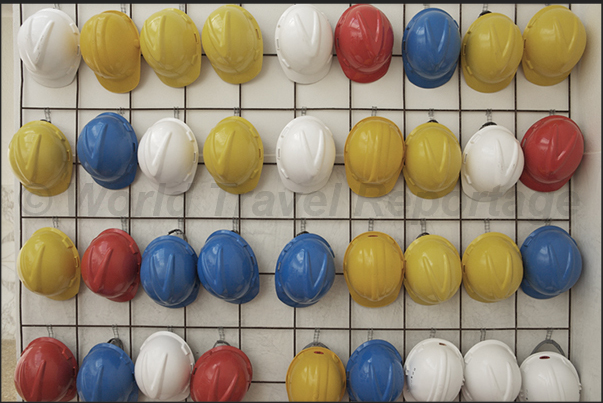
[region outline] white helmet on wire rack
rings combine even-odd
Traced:
[[[326,15],[313,5],[307,4],[297,4],[288,8],[280,17],[275,32],[275,42],[278,59],[285,74],[290,80],[302,84],[309,84],[317,82],[327,75],[331,67],[333,52],[333,31]]]
[[[518,399],[520,401],[579,401],[580,397],[581,385],[579,376],[573,364],[563,355],[555,352],[547,351],[543,351],[532,354],[523,361],[520,367],[522,379],[522,384]]]
[[[135,365],[135,377],[137,385],[143,394],[150,398],[163,401],[181,401],[189,396],[190,386],[190,380],[195,362],[193,354],[188,344],[178,335],[169,331],[159,331],[150,335],[141,346]]]
[[[474,345],[465,355],[465,368],[464,372],[465,382],[461,390],[464,400],[469,401],[514,401],[519,393],[522,379],[518,363],[514,354],[507,344],[497,340],[484,340]]]
[[[150,180],[154,188],[167,195],[177,195],[185,192],[190,188],[197,170],[199,154],[198,144],[194,135],[188,125],[178,119],[172,118],[163,118],[154,123],[145,133],[140,142],[138,150],[138,159],[141,170]]]
[[[446,340],[438,338],[429,338],[416,344],[407,357],[404,364],[405,380],[403,391],[404,398],[408,401],[452,401],[457,397],[464,381],[464,362],[462,354],[454,344]]]
[[[305,194],[314,192],[322,188],[328,181],[331,175],[335,160],[335,145],[331,131],[321,120],[312,116],[300,116],[289,122],[282,131],[278,138],[276,148],[276,159],[279,175],[286,188],[292,191]]]
[[[520,144],[511,131],[502,126],[491,123],[485,125],[473,135],[463,150],[463,159],[461,169],[462,190],[470,198],[480,201],[492,201],[501,197],[516,184],[523,171],[524,163],[524,155]]]
[[[45,8],[28,17],[19,29],[17,39],[18,51],[24,65],[35,81],[44,86],[56,88],[69,85],[74,79],[81,61],[81,55],[79,43],[80,33],[74,21],[64,12],[57,9]]]

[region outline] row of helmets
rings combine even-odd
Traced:
[[[392,237],[385,233],[371,230],[356,236],[347,247],[343,260],[343,273],[351,298],[360,305],[375,308],[385,306],[396,300],[403,284],[407,292],[415,302],[424,305],[436,305],[451,299],[463,284],[470,297],[480,302],[491,303],[503,300],[514,294],[520,286],[528,296],[538,299],[549,299],[567,291],[578,281],[582,271],[581,253],[575,241],[565,230],[553,225],[545,225],[533,231],[525,240],[520,249],[510,237],[499,232],[485,232],[470,243],[461,258],[453,244],[442,236],[423,233],[403,251]],[[115,228],[106,229],[93,239],[81,258],[70,238],[57,228],[45,227],[36,231],[23,246],[17,258],[17,273],[24,286],[31,291],[55,300],[68,300],[79,292],[80,276],[91,291],[112,301],[121,302],[132,300],[141,284],[145,292],[155,303],[168,308],[182,308],[196,301],[201,285],[212,295],[233,304],[244,304],[254,299],[260,291],[259,269],[256,257],[250,245],[235,231],[217,230],[208,237],[198,256],[180,229],[156,238],[147,246],[142,255],[134,239],[125,231]],[[299,308],[315,305],[331,288],[336,275],[334,251],[322,236],[304,231],[288,242],[279,255],[274,272],[274,278],[277,297],[286,305]]]
[[[383,117],[371,116],[360,120],[348,134],[344,149],[344,160],[347,183],[353,192],[363,197],[379,197],[391,192],[402,172],[410,191],[421,198],[432,199],[443,197],[454,190],[460,174],[463,192],[470,198],[482,201],[492,201],[502,196],[520,180],[526,187],[541,192],[556,191],[569,181],[581,162],[584,152],[584,137],[578,125],[570,118],[560,115],[550,115],[539,120],[528,129],[520,143],[508,128],[488,121],[472,136],[462,152],[458,139],[451,130],[433,119],[416,127],[405,139],[398,126],[392,121]],[[122,115],[112,112],[100,114],[86,124],[78,138],[77,153],[83,167],[98,185],[111,189],[119,189],[130,186],[135,178],[138,167],[160,193],[175,195],[188,191],[195,177],[199,160],[199,145],[193,132],[187,124],[177,118],[162,118],[149,127],[139,142],[132,126]],[[11,169],[27,190],[41,196],[54,196],[67,190],[71,181],[73,157],[70,145],[64,134],[51,122],[40,120],[24,124],[11,139],[8,151]],[[312,193],[324,187],[329,180],[335,163],[336,149],[331,130],[317,117],[302,115],[290,121],[278,136],[275,153],[279,177],[286,188],[297,193]],[[261,137],[251,122],[239,116],[230,116],[220,121],[210,132],[202,148],[205,166],[219,187],[228,193],[241,194],[252,191],[259,182],[264,161],[264,149]]]
[[[78,395],[81,402],[138,402],[139,391],[149,398],[160,401],[181,401],[189,397],[194,401],[241,401],[250,387],[253,373],[251,362],[242,350],[232,346],[221,338],[196,361],[190,347],[184,339],[170,331],[159,331],[150,335],[142,344],[135,364],[124,350],[123,343],[119,338],[113,338],[106,343],[96,344],[85,356],[80,367],[72,352],[64,343],[52,337],[41,337],[33,340],[22,352],[15,369],[14,382],[18,394],[26,401],[70,401]]]
[[[80,33],[76,25],[66,13],[56,9],[44,9],[27,18],[18,33],[19,52],[25,66],[35,80],[48,87],[62,87],[73,82],[82,57],[104,88],[115,93],[131,92],[139,83],[141,54],[163,83],[172,87],[184,87],[194,82],[200,74],[202,47],[214,70],[225,83],[240,84],[252,80],[261,71],[263,55],[262,33],[256,20],[247,10],[237,5],[230,4],[218,7],[207,17],[200,36],[195,24],[188,15],[179,9],[169,8],[154,13],[145,21],[140,33],[129,16],[121,12],[110,10],[96,15],[87,20]],[[527,80],[541,86],[554,85],[564,80],[581,58],[586,46],[586,31],[580,19],[566,6],[548,5],[534,15],[523,32],[507,15],[485,11],[475,20],[462,38],[458,24],[446,11],[436,8],[427,8],[414,15],[404,30],[401,50],[405,72],[411,83],[423,88],[436,88],[448,82],[454,73],[460,57],[462,71],[468,85],[476,91],[490,93],[502,90],[512,81],[521,63]],[[390,66],[394,37],[392,26],[386,15],[376,7],[369,4],[356,4],[346,9],[339,19],[334,32],[326,15],[314,5],[292,5],[279,18],[275,32],[275,46],[279,62],[286,76],[292,81],[302,84],[315,83],[324,78],[330,71],[334,46],[340,66],[348,79],[361,83],[375,82],[386,74]]]
[[[385,339],[373,339],[369,333],[369,340],[360,345],[351,355],[345,367],[339,356],[316,339],[295,355],[287,370],[285,384],[289,401],[341,401],[347,389],[350,401],[394,402],[402,396],[408,401],[454,401],[461,392],[465,401],[549,401],[579,401],[581,388],[579,374],[558,343],[549,338],[538,344],[519,367],[511,347],[496,339],[482,340],[469,349],[464,357],[452,342],[433,336],[416,344],[404,361],[396,348]],[[125,351],[118,337],[96,345],[88,352],[79,368],[75,357],[65,344],[51,337],[41,337],[34,340],[23,351],[17,363],[14,378],[16,390],[25,401],[69,401],[78,394],[81,401],[107,401],[136,402],[140,391],[149,398],[164,401],[179,401],[189,397],[194,401],[241,401],[250,387],[253,374],[252,363],[243,351],[230,345],[221,338],[195,362],[192,350],[184,339],[171,331],[159,331],[150,335],[142,344],[135,365]],[[552,344],[558,351],[537,351],[545,344]]]

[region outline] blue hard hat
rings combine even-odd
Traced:
[[[350,401],[367,401],[394,402],[402,394],[404,383],[404,370],[401,356],[395,347],[385,340],[376,339],[367,341],[358,347],[351,355],[346,367],[347,389]]]
[[[82,130],[78,138],[77,151],[80,162],[84,168],[100,186],[110,189],[121,189],[128,186],[134,181],[138,165],[137,153],[138,141],[135,133],[129,122],[121,115],[111,112],[100,114],[89,122]]]
[[[334,254],[330,246],[325,239],[315,234],[302,233],[291,240],[282,250],[277,261],[275,273],[275,280],[277,296],[284,303],[293,307],[306,307],[314,304],[327,293],[333,284],[335,276]]]
[[[210,235],[200,252],[197,267],[197,272],[201,282],[207,291],[213,295],[226,301],[237,304],[241,304],[251,301],[259,292],[259,271],[256,257],[250,245],[237,233],[229,230],[218,230]]]
[[[186,306],[194,302],[198,295],[200,284],[196,269],[198,257],[194,250],[185,240],[173,235],[165,235],[155,239],[148,245],[143,254],[140,272],[141,283],[146,293],[158,304],[170,308],[178,308]]]
[[[461,48],[461,37],[459,27],[456,21],[446,11],[436,8],[427,8],[422,10],[411,19],[403,33],[402,52],[403,63],[406,75],[412,84],[422,88],[436,88],[448,82],[452,76],[457,66]]]
[[[78,395],[82,401],[89,402],[136,402],[138,398],[138,388],[135,378],[135,366],[131,359],[121,348],[109,343],[100,343],[93,347],[85,357],[79,369],[76,382]]]
[[[523,262],[524,272],[521,288],[528,296],[539,299],[545,299],[552,298],[567,291],[574,286],[581,274],[582,268],[582,257],[575,240],[564,230],[556,226],[548,225],[534,230],[524,241],[520,250]]]

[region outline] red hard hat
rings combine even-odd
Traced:
[[[131,300],[136,294],[140,281],[141,254],[135,240],[128,234],[120,229],[112,228],[102,232],[94,239],[86,250],[82,259],[81,270],[83,280],[89,289],[95,293],[117,302],[123,302]]]
[[[368,4],[357,4],[348,8],[341,16],[334,32],[336,53],[343,71],[348,78],[355,82],[364,83],[374,82],[386,74],[391,61],[394,36],[391,24],[386,15],[377,8]]]
[[[248,358],[244,352],[237,348],[226,345],[220,345],[206,352],[197,360],[192,373],[190,385],[191,398],[196,402],[205,401],[241,401],[245,395],[251,384],[252,376],[252,367]]]
[[[76,396],[76,381],[78,369],[77,361],[69,348],[58,340],[50,337],[40,337],[31,342],[22,353],[16,365],[14,377],[14,382],[17,393],[26,401],[43,401],[62,402],[69,401]]]
[[[584,152],[584,139],[581,130],[573,120],[564,116],[552,115],[541,119],[532,125],[525,134],[521,143],[525,159],[524,169],[520,178],[521,182],[532,190],[543,192],[549,192],[558,190],[571,178],[581,162]]]

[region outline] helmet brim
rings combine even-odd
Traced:
[[[534,178],[528,170],[524,166],[524,170],[520,177],[520,181],[527,187],[535,191],[540,192],[552,192],[557,190],[562,187],[569,181],[570,177],[559,182],[551,183],[546,184],[539,181]]]
[[[553,78],[540,75],[533,70],[528,67],[526,61],[524,52],[524,58],[522,58],[522,68],[524,75],[528,81],[535,85],[544,86],[550,86],[558,84],[563,81],[570,75],[571,71],[561,75]]]
[[[293,192],[303,194],[307,194],[315,192],[323,188],[328,182],[330,178],[331,174],[317,183],[312,186],[301,185],[294,182],[289,179],[285,178],[279,168],[278,172],[281,180],[284,186],[289,190]]]
[[[479,192],[471,185],[467,181],[462,171],[461,172],[461,178],[462,190],[466,195],[468,197],[479,202],[489,202],[494,201],[504,196],[512,187],[504,192]]]
[[[418,74],[410,67],[406,57],[405,51],[402,55],[403,57],[404,72],[411,83],[421,88],[427,89],[431,89],[439,87],[447,83],[452,77],[456,70],[457,63],[454,64],[454,68],[447,72],[442,76],[436,79],[427,79],[423,77]]]
[[[76,278],[73,285],[67,289],[67,290],[60,294],[51,296],[46,296],[53,300],[62,301],[70,299],[74,297],[79,291],[81,279],[81,271],[78,265],[76,273]]]
[[[95,73],[96,78],[103,87],[109,91],[115,93],[126,93],[131,91],[135,89],[139,83],[140,79],[140,56],[137,59],[137,66],[135,69],[134,74],[126,78],[119,80],[111,79],[107,79]]]
[[[364,73],[347,66],[338,59],[340,65],[346,77],[351,80],[358,83],[371,83],[376,81],[383,77],[388,71],[391,61],[391,56],[381,67],[375,71],[371,73]]]
[[[352,173],[347,164],[345,164],[346,179],[351,190],[358,195],[364,197],[380,197],[389,193],[394,187],[399,177],[400,172],[392,178],[388,180],[381,184],[374,185],[363,183],[359,181],[354,178]]]
[[[426,199],[435,199],[443,197],[450,193],[455,187],[458,181],[458,179],[450,185],[444,189],[439,191],[427,191],[415,185],[415,184],[408,180],[408,174],[405,166],[403,169],[403,173],[405,180],[405,182],[411,192],[418,197]]]
[[[254,190],[257,186],[259,182],[261,175],[263,165],[263,161],[262,163],[258,164],[258,171],[254,177],[254,178],[250,179],[244,183],[238,186],[227,186],[221,183],[217,182],[216,183],[220,188],[229,193],[234,194],[242,194],[247,193]]]
[[[332,65],[332,60],[321,69],[320,71],[313,74],[302,74],[295,71],[286,67],[283,63],[280,56],[278,58],[281,67],[285,75],[289,80],[299,84],[313,84],[321,80],[328,75]]]
[[[135,164],[132,169],[120,178],[114,181],[105,181],[95,178],[93,175],[92,178],[96,183],[105,188],[113,190],[123,189],[133,183],[137,172],[137,166],[139,165]]]
[[[556,297],[557,296],[561,294],[551,295],[549,295],[541,293],[537,291],[536,291],[525,279],[521,281],[520,287],[524,293],[530,297],[537,299],[548,299]]]
[[[177,78],[164,76],[156,72],[155,73],[160,80],[166,85],[175,88],[181,88],[189,85],[193,83],[198,78],[200,74],[201,64],[201,54],[199,54],[194,64],[190,67],[186,73]]]
[[[500,91],[506,88],[511,82],[515,78],[517,70],[511,75],[500,82],[491,84],[483,82],[478,79],[474,76],[467,73],[466,59],[461,52],[461,66],[464,78],[467,85],[474,90],[483,93],[492,93]]]

